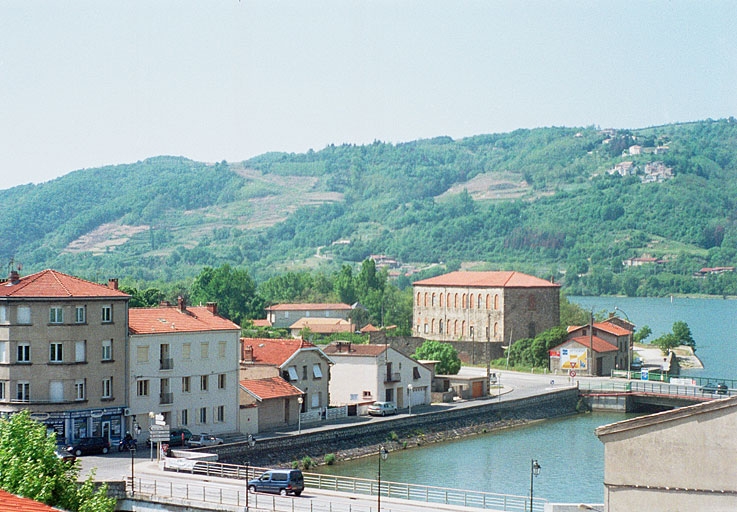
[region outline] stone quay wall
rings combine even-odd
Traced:
[[[455,348],[462,363],[469,365],[485,365],[488,360],[494,360],[504,357],[504,342],[468,341],[446,341]],[[422,345],[426,340],[425,338],[412,336],[395,336],[387,337],[383,331],[369,333],[369,344],[390,344],[392,348],[410,356],[415,353],[416,349]]]
[[[206,451],[218,454],[218,462],[261,467],[290,467],[293,462],[309,457],[315,465],[323,463],[325,454],[334,454],[337,460],[347,460],[377,453],[380,445],[389,450],[405,449],[521,425],[531,422],[573,414],[577,413],[578,391],[575,387],[560,390],[521,399],[498,402],[491,398],[478,400],[478,404],[471,407],[448,407],[444,410],[435,411],[397,418],[390,421],[375,421],[346,425],[338,425],[330,429],[258,440],[253,449],[245,442],[208,447]]]

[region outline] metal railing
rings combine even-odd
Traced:
[[[160,393],[160,401],[159,403],[163,405],[166,404],[172,404],[173,402],[173,393],[169,392],[167,393]]]
[[[447,505],[515,512],[530,510],[529,497],[422,485],[407,483],[381,481],[381,497],[384,497]],[[268,468],[251,467],[213,462],[170,459],[165,460],[165,470],[203,475],[244,480],[256,477]],[[304,472],[305,487],[330,491],[375,496],[379,493],[377,480]],[[548,500],[534,497],[532,511],[542,511]],[[354,506],[353,511],[360,512],[360,508]],[[198,491],[194,491],[195,495],[199,496]],[[177,496],[182,497],[181,491]]]
[[[592,381],[587,381],[581,380],[579,383],[579,389],[583,391],[604,393],[608,392],[621,393],[641,393],[679,397],[709,398],[730,396],[737,393],[737,390],[729,389],[719,392],[700,386],[676,384],[672,384],[663,382],[647,381],[623,381],[619,380],[605,381],[598,380]]]

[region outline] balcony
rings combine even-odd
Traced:
[[[396,373],[388,373],[386,374],[384,382],[387,383],[396,382],[400,382],[401,380],[401,376],[399,372],[394,372]]]
[[[174,366],[174,362],[172,358],[166,358],[164,359],[160,359],[160,370],[172,370]]]
[[[171,393],[160,393],[160,405],[168,405],[173,403],[173,393],[169,392]]]

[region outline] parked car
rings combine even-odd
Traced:
[[[397,409],[393,402],[384,402],[378,401],[368,406],[368,411],[369,415],[378,416],[383,416],[395,414],[397,413]]]
[[[715,394],[726,395],[728,392],[728,386],[724,383],[719,383],[717,384],[710,382],[705,385],[701,387],[702,394],[703,393]]]
[[[58,447],[55,451],[56,457],[62,461],[72,463],[76,461],[76,456],[72,453],[68,452],[65,447]]]
[[[258,478],[249,481],[247,487],[249,492],[266,492],[277,493],[282,495],[293,494],[296,496],[300,496],[304,488],[304,480],[302,472],[296,469],[286,470],[270,470],[265,472]]]
[[[77,456],[102,453],[103,454],[107,454],[110,449],[110,441],[103,437],[85,437],[74,443],[66,447],[66,451]]]
[[[199,447],[206,446],[221,445],[224,443],[223,439],[217,437],[213,435],[207,433],[193,434],[187,442],[187,446],[192,447]]]
[[[170,432],[170,439],[168,443],[170,447],[179,446],[186,446],[192,435],[191,431],[185,428],[179,428],[177,429],[172,429]],[[150,440],[146,439],[146,445],[149,446],[150,444]]]

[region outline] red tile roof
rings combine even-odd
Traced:
[[[240,385],[259,400],[263,401],[268,399],[283,398],[302,396],[304,393],[300,390],[280,377],[274,377],[263,379],[246,379],[240,381]]]
[[[267,319],[254,319],[256,320],[252,320],[254,327],[271,327],[271,322]]]
[[[176,306],[161,306],[152,308],[129,308],[129,334],[156,334],[176,332],[198,332],[232,330],[240,330],[239,326],[231,321],[213,313],[205,306],[186,306],[184,313]]]
[[[294,303],[292,304],[278,304],[265,308],[266,311],[314,311],[321,310],[319,311],[330,310],[351,310],[352,306],[342,303]]]
[[[249,345],[253,347],[253,362],[257,364],[262,364],[276,366],[280,367],[288,360],[292,357],[294,353],[303,348],[315,348],[315,345],[309,342],[298,339],[275,339],[253,338],[241,338],[241,343],[247,346]]]
[[[0,512],[57,512],[61,510],[36,501],[28,498],[20,497],[3,490],[0,490]]]
[[[106,285],[98,284],[75,277],[53,270],[48,269],[37,273],[11,280],[0,282],[0,297],[39,298],[74,298],[78,297],[111,298],[126,298],[130,296],[119,290],[111,288]]]
[[[558,350],[569,342],[574,342],[579,344],[586,348],[593,347],[594,352],[601,353],[605,352],[618,351],[617,347],[596,336],[591,337],[587,336],[580,336],[578,337],[570,338],[565,342],[557,346],[552,350]]]
[[[375,357],[384,352],[388,347],[388,345],[382,344],[357,344],[342,342],[333,342],[323,348],[323,352],[331,357],[336,356],[370,356]]]
[[[483,271],[479,272],[458,271],[414,282],[413,286],[485,287],[524,288],[560,287],[560,285],[546,280],[515,271]]]
[[[309,328],[312,332],[320,334],[327,334],[347,332],[353,332],[354,328],[353,324],[349,321],[338,318],[320,318],[302,317],[291,325],[288,327],[292,330],[307,328]]]
[[[632,333],[631,331],[611,322],[604,322],[594,323],[594,328],[603,331],[607,332],[616,336],[626,336]],[[567,328],[567,332],[572,332],[579,329],[587,327],[587,325],[582,326],[570,326]]]

